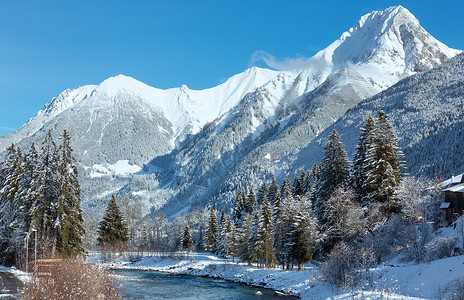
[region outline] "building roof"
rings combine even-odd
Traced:
[[[464,193],[464,183],[456,185],[455,185],[443,190],[444,191],[446,192],[447,191],[453,192]]]
[[[452,185],[461,183],[462,178],[464,174],[459,174],[461,175],[453,176],[449,179],[442,182],[440,184],[441,187],[446,187]]]

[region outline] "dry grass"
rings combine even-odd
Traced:
[[[49,276],[33,276],[30,283],[27,284],[22,299],[40,300],[71,299],[75,300],[86,299],[122,299],[118,289],[116,288],[112,279],[106,269],[98,266],[86,264],[79,260],[65,259],[54,267],[50,269]]]

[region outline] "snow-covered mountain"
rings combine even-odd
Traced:
[[[186,86],[165,90],[153,88],[132,78],[121,75],[107,79],[98,86],[86,86],[73,90],[68,90],[56,97],[18,131],[0,140],[0,147],[5,148],[11,141],[23,146],[33,141],[39,142],[46,131],[51,128],[57,134],[66,128],[71,132],[76,156],[81,166],[81,179],[84,189],[83,195],[88,206],[95,206],[113,191],[142,198],[147,207],[162,208],[171,213],[210,201],[220,202],[222,206],[229,201],[237,186],[245,187],[266,179],[275,172],[294,168],[293,162],[289,160],[328,127],[363,100],[374,95],[413,74],[431,69],[459,53],[436,40],[423,29],[415,17],[405,8],[397,6],[379,12],[375,11],[365,15],[354,26],[328,47],[307,60],[301,69],[282,72],[257,68],[252,68],[232,77],[221,85],[201,91],[190,90]]]
[[[303,149],[293,156],[290,170],[295,170],[303,167],[308,168],[315,162],[319,161],[323,155],[321,145],[325,144],[333,128],[338,131],[347,150],[352,158],[359,133],[359,129],[369,114],[375,116],[380,109],[386,112],[399,138],[399,142],[405,156],[407,172],[414,175],[431,177],[436,176],[450,177],[464,172],[464,148],[462,144],[464,136],[464,52],[429,71],[406,78],[388,89],[364,101],[349,111],[335,123],[323,132]]]

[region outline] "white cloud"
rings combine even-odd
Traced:
[[[282,60],[277,59],[276,57],[262,50],[258,50],[253,53],[250,59],[250,65],[254,65],[258,62],[263,62],[269,67],[273,69],[282,71],[302,69],[307,67],[315,63],[311,59],[303,56],[299,56],[292,58],[288,57]]]

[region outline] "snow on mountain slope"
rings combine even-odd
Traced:
[[[246,189],[270,178],[274,173],[294,170],[294,156],[322,132],[363,100],[374,95],[409,75],[429,69],[460,52],[449,48],[436,40],[421,27],[415,17],[400,5],[381,12],[373,12],[362,17],[359,22],[339,39],[307,61],[303,69],[281,74],[248,96],[223,120],[199,132],[194,140],[175,153],[171,161],[167,170],[160,171],[160,179],[172,189],[179,191],[166,206],[166,211],[173,213],[186,206],[204,205],[210,201],[225,207],[233,198],[237,188]],[[154,159],[153,164],[158,167],[159,160]]]
[[[325,130],[306,147],[289,159],[291,163],[288,174],[300,168],[309,168],[315,162],[321,161],[323,147],[333,127],[341,134],[341,138],[351,158],[354,152],[360,127],[369,114],[375,116],[378,110],[382,109],[388,116],[399,139],[399,143],[405,155],[407,171],[410,175],[431,177],[438,176],[449,176],[462,173],[464,169],[464,150],[462,146],[464,135],[463,127],[464,113],[464,52],[429,71],[406,78],[388,89],[362,102]]]
[[[130,77],[120,75],[107,79],[97,86],[85,86],[72,91],[67,90],[48,104],[18,131],[0,140],[0,147],[6,148],[11,141],[25,146],[32,141],[40,142],[44,133],[50,128],[57,134],[67,128],[71,133],[76,156],[82,168],[83,199],[96,207],[110,191],[136,195],[148,195],[144,202],[174,214],[188,206],[203,205],[210,201],[217,201],[224,205],[230,200],[236,188],[253,186],[279,170],[291,170],[294,166],[292,159],[316,137],[363,100],[376,94],[410,75],[427,70],[460,53],[439,42],[425,31],[414,16],[405,8],[398,6],[365,15],[336,41],[307,61],[302,69],[282,72],[253,67],[232,77],[219,86],[203,90],[191,90],[186,86],[164,90],[151,87]],[[122,161],[133,170],[120,176],[111,167]]]

